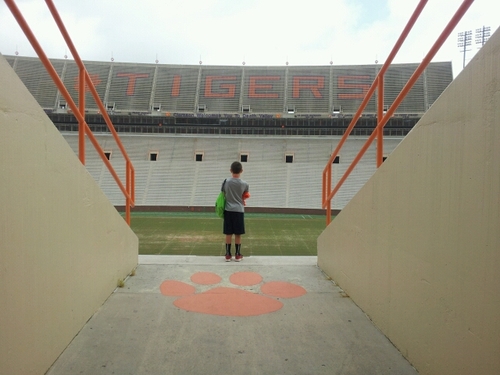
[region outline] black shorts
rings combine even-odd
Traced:
[[[240,212],[224,211],[224,217],[223,234],[230,235],[234,234],[237,235],[245,234],[244,217],[244,213]]]

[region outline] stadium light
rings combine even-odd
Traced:
[[[466,53],[468,51],[467,47],[471,45],[472,41],[472,32],[470,29],[469,31],[461,32],[458,33],[458,44],[457,44],[459,48],[463,48],[463,68],[465,67],[465,63]]]
[[[486,43],[490,36],[490,34],[491,30],[489,26],[487,27],[483,26],[482,28],[476,29],[475,34],[475,43],[480,45],[479,49],[480,48]]]

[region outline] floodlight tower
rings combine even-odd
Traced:
[[[463,67],[464,69],[465,65],[466,52],[471,50],[467,50],[467,47],[471,45],[472,37],[472,31],[471,30],[467,31],[458,33],[458,44],[457,44],[459,48],[463,48]]]
[[[489,26],[487,27],[483,26],[482,28],[476,29],[475,34],[475,43],[481,46],[478,48],[481,48],[486,43],[490,36],[490,32],[491,30]]]

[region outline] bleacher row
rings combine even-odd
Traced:
[[[327,116],[338,111],[355,114],[368,88],[374,80],[381,65],[339,66],[310,66],[262,67],[240,66],[202,66],[122,63],[114,62],[85,62],[87,69],[101,99],[108,110],[117,113],[131,113],[179,116],[183,114],[205,115],[210,114],[295,114]],[[5,56],[8,62],[42,107],[48,111],[67,111],[69,108],[38,58],[15,56]],[[395,114],[423,114],[453,79],[451,62],[432,62],[398,108]],[[392,103],[417,67],[416,63],[391,65],[385,76],[384,103]],[[51,59],[52,64],[75,101],[78,96],[78,68],[73,60]],[[88,92],[86,98],[86,109],[97,112],[97,104]],[[375,98],[369,102],[366,112],[376,113]]]
[[[213,207],[224,178],[229,177],[230,164],[243,154],[248,156],[247,162],[242,163],[244,168],[243,178],[250,184],[251,197],[248,201],[248,207],[295,209],[321,209],[322,171],[332,152],[337,145],[340,137],[321,138],[317,137],[221,137],[149,135],[134,135],[122,134],[121,139],[135,169],[136,206],[156,206]],[[332,209],[342,209],[375,171],[375,144],[372,145],[332,202]],[[112,203],[118,206],[124,205],[124,196],[88,139],[86,145],[86,167]],[[340,178],[365,141],[367,137],[351,137],[343,147],[338,164],[333,164],[333,185]],[[110,153],[110,161],[124,182],[125,162],[111,135],[96,134],[97,139],[104,151]],[[62,133],[70,146],[78,155],[78,135],[74,133]],[[402,138],[385,138],[385,156],[395,148]],[[286,155],[292,155],[292,162],[286,162]],[[201,155],[201,161],[196,161],[196,155]],[[151,160],[154,154],[157,160]]]

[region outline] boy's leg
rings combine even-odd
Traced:
[[[232,257],[231,253],[231,249],[232,235],[225,235],[225,257],[226,261],[230,261]]]
[[[241,254],[241,235],[245,233],[244,217],[244,213],[239,213],[237,217],[237,222],[235,225],[235,232],[238,234],[235,234],[235,246],[236,248],[235,261],[240,261],[244,258]]]
[[[241,254],[241,235],[235,235],[235,249],[236,247],[235,255],[235,259],[236,261],[240,261],[243,257]]]
[[[232,256],[231,255],[231,249],[232,231],[230,223],[230,216],[229,218],[230,213],[228,211],[224,211],[223,233],[225,234],[225,261],[227,262],[231,261]]]

